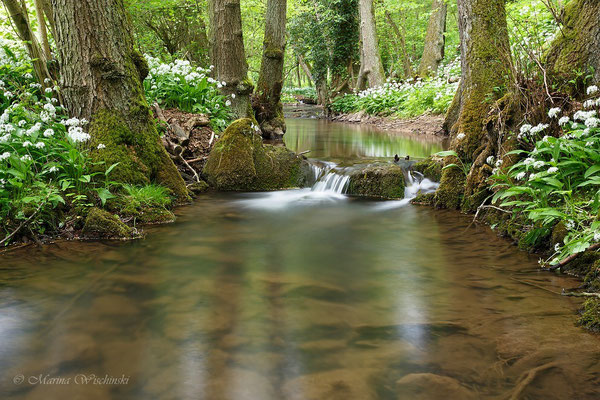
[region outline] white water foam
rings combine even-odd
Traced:
[[[380,202],[374,206],[374,210],[379,211],[388,210],[402,207],[410,204],[410,201],[420,194],[425,194],[434,192],[440,184],[423,177],[420,173],[414,171],[415,177],[412,172],[408,172],[408,179],[404,194],[404,199],[391,201]]]

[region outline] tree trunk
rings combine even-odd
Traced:
[[[374,87],[383,84],[385,79],[384,70],[379,52],[379,48],[376,30],[373,0],[359,0],[360,24],[360,30],[361,50],[360,54],[361,66],[357,84],[357,88],[361,90],[367,87]]]
[[[37,37],[33,33],[26,14],[21,5],[17,0],[2,0],[5,5],[12,20],[15,26],[16,32],[25,45],[32,63],[35,75],[39,82],[45,87],[48,86],[45,79],[51,79],[51,77],[47,67],[47,59],[43,52]]]
[[[453,103],[447,114],[445,124],[448,129],[452,140],[451,145],[465,165],[473,163],[467,179],[461,169],[455,167],[444,169],[440,187],[436,193],[436,204],[441,207],[470,209],[478,200],[474,194],[479,194],[481,185],[485,181],[483,171],[488,144],[492,145],[484,126],[490,110],[500,94],[497,88],[507,88],[511,79],[511,60],[504,0],[458,0],[458,18],[461,47],[461,82]],[[460,164],[458,160],[451,161]]]
[[[437,70],[444,57],[444,53],[445,39],[444,35],[446,28],[447,4],[442,0],[434,0],[432,7],[432,13],[429,20],[425,41],[424,51],[419,65],[418,74],[421,77],[433,76],[437,74]]]
[[[36,12],[36,16],[38,24],[39,34],[40,35],[39,39],[45,55],[46,59],[49,60],[52,58],[51,52],[48,39],[46,25],[46,21],[44,15],[43,5],[42,4],[42,0],[34,0]]]
[[[112,180],[135,184],[147,184],[154,181],[170,188],[180,201],[188,198],[187,189],[174,164],[161,144],[151,112],[144,95],[142,83],[148,72],[147,64],[141,54],[135,50],[132,29],[122,0],[52,0],[56,29],[62,88],[65,104],[72,117],[89,119],[90,146],[94,160],[105,162],[105,167],[119,163],[110,176]],[[105,149],[97,149],[100,144],[105,145]]]
[[[287,0],[268,0],[265,18],[266,23],[263,46],[263,52],[260,73],[252,105],[264,138],[271,139],[282,139],[286,129],[281,100],[281,92],[283,84],[283,71],[286,40],[285,33],[287,4]]]
[[[238,118],[253,117],[252,109],[250,101],[250,95],[253,91],[254,87],[247,74],[248,70],[244,47],[240,4],[240,0],[209,0],[209,12],[211,24],[211,59],[215,69],[216,79],[226,84],[222,89],[222,93],[227,96],[236,95],[231,99],[233,114]]]
[[[552,45],[546,56],[546,62],[549,74],[558,80],[566,83],[574,79],[576,71],[584,72],[584,77],[593,69],[596,83],[600,82],[600,2],[596,0],[576,0],[569,3],[564,13],[564,25]],[[581,91],[583,82],[576,82],[579,87],[573,89]]]
[[[404,30],[400,30],[397,25],[394,21],[390,13],[386,10],[385,14],[387,19],[393,30],[398,41],[399,51],[401,53],[404,77],[405,78],[411,77],[413,73],[412,68],[408,54],[406,46],[406,42]]]

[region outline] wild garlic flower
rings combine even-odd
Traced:
[[[560,109],[562,108],[554,107],[556,108],[551,108],[548,112],[548,116],[551,118],[556,118],[562,110]]]

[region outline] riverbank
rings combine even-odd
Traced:
[[[373,116],[361,111],[357,113],[333,115],[329,119],[334,122],[341,122],[365,125],[376,127],[382,130],[394,132],[405,135],[410,134],[418,136],[431,136],[444,137],[444,133],[442,126],[444,119],[444,115],[437,115],[427,114],[414,118],[405,119],[389,117]]]

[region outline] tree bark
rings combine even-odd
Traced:
[[[446,28],[447,6],[444,0],[434,0],[432,6],[432,13],[429,20],[425,41],[425,46],[418,70],[419,77],[435,76],[440,63],[444,57],[445,38],[444,35]]]
[[[373,0],[359,0],[361,53],[360,51],[361,66],[357,84],[357,88],[361,90],[367,87],[374,87],[383,84],[385,77],[383,66],[379,52],[379,48],[376,30],[375,18]]]
[[[28,52],[37,80],[45,87],[47,87],[46,79],[51,79],[51,77],[47,67],[47,59],[43,52],[43,51],[37,38],[33,33],[26,14],[21,5],[17,0],[2,0],[5,5],[12,20],[15,26],[16,32],[19,37],[23,42]]]
[[[49,60],[53,57],[52,56],[47,34],[46,23],[42,0],[34,0],[39,31],[40,37],[39,39],[45,54],[46,59]]]
[[[175,166],[160,142],[157,130],[143,91],[142,82],[148,72],[147,64],[141,54],[135,50],[132,29],[122,0],[52,0],[57,35],[56,39],[59,57],[61,86],[66,107],[72,117],[89,119],[90,149],[94,160],[104,162],[106,167],[119,163],[110,176],[112,180],[135,184],[147,184],[153,181],[170,188],[179,201],[188,199],[187,189]],[[101,144],[105,145],[104,149],[96,148]]]
[[[260,72],[255,94],[252,103],[256,118],[260,126],[264,138],[271,139],[282,139],[286,129],[281,100],[281,92],[283,85],[283,72],[286,41],[285,37],[287,0],[268,0],[265,18],[266,22],[263,45],[263,52]]]
[[[403,68],[404,78],[411,77],[413,73],[412,68],[408,54],[406,46],[406,40],[404,30],[404,26],[402,32],[394,21],[389,11],[386,10],[385,14],[389,24],[390,24],[399,42],[399,51],[401,54]]]
[[[564,14],[564,25],[546,55],[546,62],[549,74],[560,81],[568,82],[576,78],[576,71],[584,72],[584,76],[588,74],[593,67],[594,73],[594,79],[596,83],[600,82],[600,2],[596,0],[576,0],[569,3]],[[576,82],[579,87],[574,89],[581,91],[583,82]]]
[[[452,140],[451,148],[455,150],[464,164],[473,163],[467,180],[460,168],[448,168],[443,171],[440,187],[436,193],[436,205],[440,207],[471,209],[478,199],[472,197],[485,180],[484,168],[486,153],[489,152],[488,145],[493,145],[485,129],[485,123],[491,108],[503,92],[508,92],[511,80],[511,56],[509,43],[504,0],[458,0],[458,18],[461,47],[461,83],[446,117],[445,125],[448,129]],[[450,162],[460,163],[457,159]]]
[[[226,84],[222,89],[222,93],[227,96],[236,95],[231,99],[233,114],[238,118],[250,117],[254,119],[250,100],[250,96],[253,91],[254,87],[247,74],[248,70],[244,47],[240,4],[240,0],[209,0],[209,11],[211,26],[211,59],[215,69],[216,79]]]

